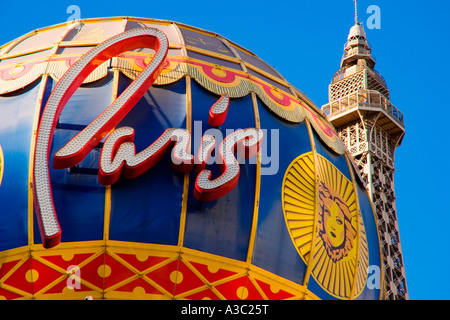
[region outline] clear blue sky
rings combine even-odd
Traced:
[[[377,5],[381,10],[381,29],[365,29],[377,61],[376,69],[381,72],[388,84],[391,94],[391,102],[405,114],[406,135],[401,146],[397,150],[395,180],[399,226],[407,277],[407,283],[411,299],[450,299],[450,266],[449,243],[450,207],[447,202],[449,172],[447,167],[449,150],[446,142],[448,118],[445,109],[450,108],[448,96],[450,84],[448,60],[450,56],[449,28],[450,2],[445,0],[417,1],[359,0],[359,20],[366,24],[370,14],[365,12],[370,5]],[[88,1],[84,0],[58,1],[25,1],[2,1],[0,8],[2,13],[0,39],[3,44],[35,29],[67,21],[70,15],[66,11],[69,5],[79,5],[82,18],[118,16],[132,16],[173,20],[216,32],[252,51],[274,67],[290,82],[309,96],[319,107],[327,102],[329,81],[338,68],[349,29],[354,24],[354,9],[352,0],[329,1],[305,1],[301,0],[257,1],[239,0],[217,1],[206,0],[140,1]]]

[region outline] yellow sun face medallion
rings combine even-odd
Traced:
[[[314,156],[313,151],[301,155],[292,162],[286,171],[282,187],[283,211],[287,228],[294,245],[303,261],[308,265],[308,269],[315,280],[326,292],[335,297],[342,299],[356,298],[363,290],[366,282],[368,263],[368,245],[363,220],[358,208],[358,200],[353,182],[346,178],[343,173],[324,157],[318,154]]]

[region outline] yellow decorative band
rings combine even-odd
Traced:
[[[30,84],[39,78],[43,74],[44,74],[47,66],[47,62],[43,61],[37,63],[29,63],[17,66],[13,66],[6,68],[0,69],[0,94],[4,94],[18,90]]]
[[[242,97],[247,95],[251,92],[255,92],[262,101],[276,114],[286,120],[298,123],[303,121],[305,117],[305,113],[298,100],[291,95],[269,84],[261,79],[249,75],[243,72],[228,68],[215,66],[211,64],[191,60],[187,60],[189,75],[197,81],[201,85],[208,90],[220,95],[226,93],[233,97]]]
[[[147,65],[150,62],[153,55],[146,55],[144,56],[136,55],[123,54],[118,57],[112,58],[111,66],[121,71],[125,75],[131,79],[134,80],[139,74]],[[168,56],[163,70],[157,79],[154,84],[157,85],[164,85],[168,84],[173,83],[179,80],[187,74],[187,68],[185,63],[179,61],[173,57]]]

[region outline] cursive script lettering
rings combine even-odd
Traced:
[[[53,167],[57,169],[69,168],[78,164],[106,137],[101,150],[98,174],[99,182],[104,185],[112,185],[122,177],[131,179],[140,176],[151,168],[172,148],[172,165],[174,169],[183,172],[189,172],[196,166],[197,177],[195,184],[194,196],[201,201],[211,201],[223,196],[235,188],[239,178],[240,165],[235,156],[235,152],[242,158],[250,158],[257,153],[263,140],[263,130],[252,128],[238,130],[226,136],[219,146],[217,163],[221,171],[221,176],[211,180],[211,171],[206,169],[206,165],[216,145],[216,139],[210,135],[203,136],[197,159],[189,152],[191,135],[186,129],[174,128],[166,129],[157,140],[145,149],[137,153],[134,142],[135,130],[130,127],[115,128],[151,86],[162,71],[168,50],[168,42],[164,33],[159,30],[151,28],[138,28],[120,34],[109,39],[92,49],[72,66],[58,83],[50,96],[39,125],[34,162],[34,203],[44,248],[50,248],[61,242],[61,231],[53,201],[48,167],[50,148],[58,118],[67,102],[86,77],[100,64],[122,52],[144,47],[153,49],[156,53],[149,64],[122,94],[92,122],[54,154]],[[220,126],[225,122],[230,104],[230,97],[224,93],[210,109],[208,121],[211,126]]]

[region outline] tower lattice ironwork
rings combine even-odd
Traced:
[[[378,225],[384,261],[385,281],[385,293],[386,299],[395,300],[408,299],[408,294],[395,203],[394,170],[394,156],[396,148],[401,144],[405,131],[403,115],[390,101],[390,94],[384,79],[374,68],[375,60],[372,56],[363,26],[355,18],[355,24],[350,30],[341,63],[341,68],[335,73],[329,86],[329,103],[322,106],[322,110],[337,129],[341,138],[353,157],[367,186],[378,220]]]

